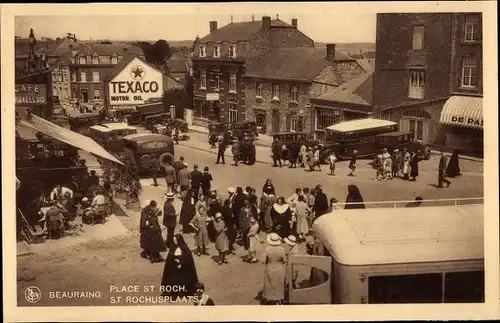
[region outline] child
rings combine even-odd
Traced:
[[[202,204],[198,206],[196,215],[193,218],[189,224],[194,228],[196,232],[196,236],[197,256],[204,255],[210,255],[206,250],[209,242],[207,224],[210,221],[207,214],[207,208]]]
[[[221,213],[216,213],[215,218],[214,226],[215,230],[215,241],[216,247],[219,252],[220,258],[218,264],[221,265],[224,263],[228,263],[225,257],[226,253],[228,252],[229,246],[227,234],[226,235],[227,228],[225,224]]]
[[[199,282],[195,285],[196,292],[195,293],[196,299],[194,303],[195,306],[213,306],[215,305],[214,301],[210,298],[210,296],[205,293],[205,288],[203,284]]]

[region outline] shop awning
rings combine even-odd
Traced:
[[[122,165],[124,164],[108,152],[92,139],[55,124],[51,122],[32,114],[28,116],[24,110],[21,114],[18,110],[19,119],[17,122],[21,125],[37,131],[80,149],[117,163]]]
[[[443,107],[440,117],[440,123],[444,124],[460,126],[470,128],[483,129],[483,99],[479,97],[457,96],[451,96],[446,102]]]

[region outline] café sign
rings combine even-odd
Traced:
[[[108,93],[110,105],[120,106],[123,105],[138,105],[145,104],[149,99],[161,98],[163,94],[163,73],[147,64],[138,58],[135,58],[125,66],[108,84]]]
[[[483,119],[479,119],[467,117],[457,116],[452,116],[451,121],[451,122],[477,128],[482,128],[484,125]]]
[[[47,104],[47,97],[46,84],[30,83],[16,83],[15,86],[15,105],[18,106],[44,105]]]

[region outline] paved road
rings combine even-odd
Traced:
[[[120,296],[109,292],[110,285],[138,285],[142,288],[147,285],[158,285],[161,279],[163,264],[152,264],[139,257],[138,228],[138,216],[133,214],[128,218],[120,218],[130,232],[127,236],[72,246],[56,252],[18,258],[18,301],[20,305],[30,305],[24,299],[24,290],[30,286],[38,286],[44,295],[38,305],[110,305],[110,296]],[[251,166],[216,165],[212,154],[178,145],[176,149],[176,156],[183,155],[191,168],[194,163],[198,163],[200,167],[209,166],[214,178],[213,186],[224,193],[229,186],[253,186],[260,193],[265,178],[272,179],[279,195],[290,196],[295,187],[311,187],[319,183],[323,185],[329,198],[334,196],[341,202],[345,200],[347,184],[357,184],[366,201],[411,200],[420,195],[425,199],[476,197],[483,195],[483,179],[477,163],[473,167],[462,163],[464,175],[453,180],[449,189],[438,189],[433,186],[436,182],[436,160],[421,162],[421,175],[416,182],[408,182],[396,179],[391,181],[383,182],[372,180],[375,171],[366,162],[360,161],[356,177],[347,177],[347,163],[339,162],[336,177],[326,175],[326,169],[312,173],[300,169],[274,168],[266,164],[258,164]],[[242,248],[238,249],[237,255],[229,257],[229,265],[221,266],[216,265],[215,248],[210,246],[211,255],[195,259],[200,279],[206,286],[207,290],[217,303],[222,305],[239,304],[258,304],[256,297],[262,286],[263,264],[245,264],[239,258],[246,253]],[[101,299],[50,299],[48,291],[101,291]],[[142,179],[143,185],[142,199],[156,199],[161,202],[166,187],[151,187],[151,178]],[[136,295],[158,295],[158,293],[146,293],[142,291]]]

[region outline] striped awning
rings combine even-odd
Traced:
[[[483,129],[483,99],[479,97],[457,96],[452,96],[445,103],[441,112],[440,119],[440,123],[478,129]]]

